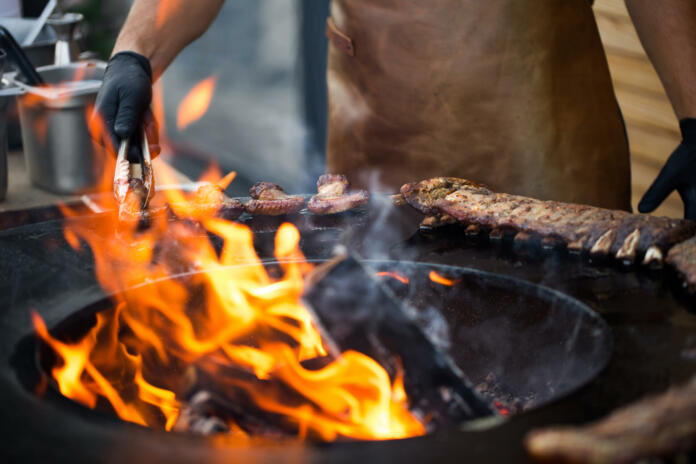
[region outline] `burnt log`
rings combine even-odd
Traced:
[[[423,331],[389,289],[385,286],[359,261],[349,256],[324,264],[309,278],[304,297],[305,304],[313,311],[323,330],[336,345],[332,351],[342,352],[352,350],[360,352],[376,360],[393,378],[400,366],[403,370],[404,388],[409,398],[411,411],[429,419],[427,426],[431,428],[458,425],[464,422],[498,414],[476,391],[466,377],[454,363]]]

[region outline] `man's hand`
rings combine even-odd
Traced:
[[[110,60],[105,73],[103,84],[97,96],[93,118],[99,118],[103,129],[100,142],[111,152],[116,153],[122,139],[129,139],[131,143],[128,157],[130,161],[135,162],[139,160],[140,145],[143,129],[146,131],[152,158],[160,153],[157,124],[149,108],[152,98],[152,73],[149,61],[143,56],[131,51],[116,53]]]
[[[686,219],[696,220],[696,119],[688,118],[681,121],[680,126],[683,138],[682,142],[670,157],[657,178],[642,199],[638,207],[640,213],[648,213],[654,211],[674,189],[678,191],[684,203]]]

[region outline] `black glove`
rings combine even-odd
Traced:
[[[142,128],[146,131],[152,158],[158,155],[160,151],[157,125],[150,108],[152,97],[152,73],[149,61],[143,56],[130,51],[116,53],[110,60],[106,69],[102,86],[97,96],[91,124],[99,129],[91,131],[97,136],[99,142],[112,154],[116,153],[122,139],[131,139],[128,161],[139,162]]]
[[[683,138],[682,142],[672,154],[655,181],[640,201],[638,208],[641,213],[648,213],[654,211],[667,197],[674,190],[678,191],[684,203],[686,219],[696,220],[696,119],[692,118],[680,120],[680,126]]]

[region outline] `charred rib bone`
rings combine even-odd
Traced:
[[[619,250],[616,254],[616,258],[620,260],[624,260],[632,262],[634,261],[636,253],[636,249],[639,241],[641,233],[639,229],[635,229],[625,240],[623,244]]]
[[[595,243],[589,252],[594,255],[608,255],[616,236],[616,229],[612,228],[603,234]]]
[[[647,250],[642,264],[647,266],[654,263],[658,265],[662,264],[664,258],[664,254],[660,248],[656,246],[651,246]]]

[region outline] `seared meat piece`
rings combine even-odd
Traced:
[[[196,212],[196,216],[203,217],[210,216],[214,216],[230,220],[238,218],[244,210],[242,203],[237,200],[228,198],[223,192],[223,188],[217,184],[207,184],[198,188],[192,202]]]
[[[119,222],[131,224],[139,221],[145,212],[145,203],[148,195],[143,182],[142,179],[136,178],[129,178],[126,193],[123,201],[119,206],[118,214]]]
[[[305,205],[305,200],[300,196],[290,196],[285,193],[281,187],[276,184],[265,182],[257,182],[250,190],[250,195],[252,198],[245,206],[246,211],[253,215],[263,215],[274,216],[295,213],[301,210]]]
[[[663,253],[672,246],[696,234],[696,222],[655,217],[582,205],[540,200],[514,195],[497,193],[475,183],[460,179],[438,178],[402,187],[402,193],[407,202],[427,214],[446,214],[465,224],[474,224],[490,228],[509,229],[563,242],[570,251],[587,251],[597,255],[610,254],[620,260],[633,261],[639,256],[645,256],[644,262],[656,261],[661,262]]]
[[[684,278],[684,285],[690,292],[696,292],[696,237],[675,246],[670,250],[667,256],[666,262],[674,268]]]
[[[601,421],[584,427],[559,427],[533,431],[525,440],[527,451],[537,460],[547,462],[588,463],[628,463],[651,457],[669,456],[673,457],[680,453],[696,448],[696,376],[687,385],[672,389],[661,395],[645,399],[620,409]]]
[[[366,204],[369,199],[368,191],[362,190],[348,193],[349,182],[345,175],[338,175],[324,174],[318,179],[317,184],[318,194],[313,196],[308,203],[308,210],[314,213],[323,215],[334,214],[344,212],[362,205]]]

